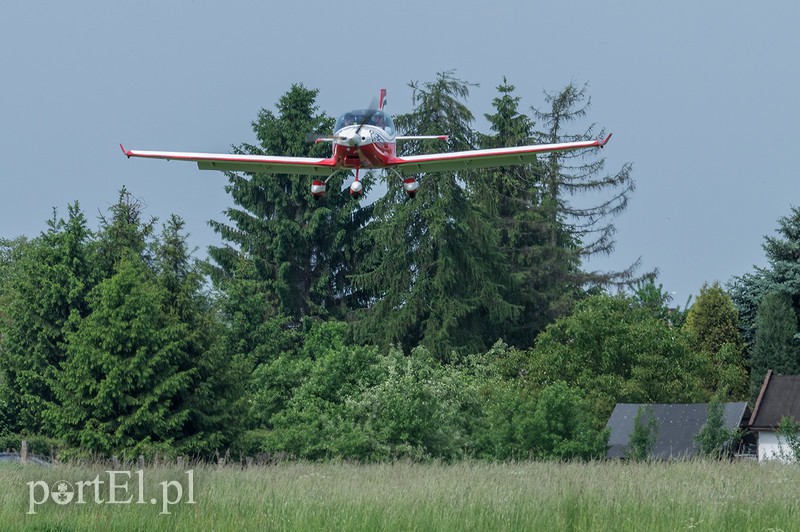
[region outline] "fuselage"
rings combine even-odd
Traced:
[[[396,156],[396,135],[394,125],[390,116],[381,111],[364,109],[351,111],[340,116],[337,120],[334,127],[332,156],[336,161],[336,165],[341,168],[382,168],[388,165]]]

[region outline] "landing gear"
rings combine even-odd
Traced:
[[[411,177],[412,178],[407,178],[403,180],[403,186],[404,190],[411,199],[415,198],[419,188],[419,183],[415,178]]]
[[[411,177],[405,178],[394,169],[390,168],[389,170],[399,178],[403,181],[403,188],[409,198],[414,199],[418,191],[419,187],[419,182],[415,178]]]
[[[350,186],[350,195],[355,199],[359,199],[363,194],[363,184],[359,180],[359,168],[357,167],[355,171],[355,179]]]

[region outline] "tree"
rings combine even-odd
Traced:
[[[543,387],[560,379],[571,386],[586,391],[588,402],[597,423],[601,425],[606,422],[615,404],[619,402],[645,403],[696,402],[708,397],[702,381],[709,371],[707,360],[696,355],[690,348],[686,337],[652,314],[650,310],[639,306],[627,295],[611,296],[602,294],[589,297],[577,304],[572,314],[557,321],[540,334],[535,347],[529,353],[527,365],[524,370],[532,386]]]
[[[360,206],[346,195],[333,192],[320,199],[314,199],[309,192],[312,178],[308,176],[228,173],[229,184],[226,188],[237,206],[226,211],[229,223],[214,221],[210,224],[227,243],[224,247],[211,247],[208,253],[218,266],[212,270],[214,279],[219,285],[223,278],[236,279],[235,273],[243,270],[241,260],[253,262],[246,270],[250,276],[243,282],[261,282],[267,298],[277,304],[278,314],[298,323],[302,316],[335,316],[344,314],[355,296],[348,280],[354,266],[354,248],[359,229],[368,220],[369,208]],[[307,89],[301,85],[292,85],[291,89],[278,100],[277,115],[263,108],[252,126],[260,145],[242,144],[234,150],[238,153],[301,156],[324,156],[325,146],[311,144],[296,133],[329,130],[333,127],[333,120],[318,111],[315,101],[318,91]],[[339,175],[330,180],[330,188],[335,191],[341,187],[343,176]],[[252,323],[251,328],[258,328],[261,323]],[[232,288],[229,282],[224,285],[227,290]]]
[[[86,298],[96,280],[91,251],[92,234],[77,203],[68,206],[68,219],[57,218],[55,211],[46,231],[30,242],[17,242],[10,251],[9,262],[5,267],[2,293],[3,309],[0,321],[0,361],[5,378],[4,392],[8,410],[14,413],[10,425],[11,430],[38,433],[46,430],[43,413],[54,400],[58,374],[64,359],[63,347],[68,320],[73,313],[82,316],[88,312]]]
[[[714,377],[708,382],[711,392],[726,389],[732,399],[740,399],[746,396],[747,376],[743,354],[743,341],[740,334],[738,312],[730,297],[716,281],[713,285],[704,284],[696,301],[689,311],[683,329],[688,333],[694,350],[699,353],[706,353],[714,368]]]
[[[188,412],[188,417],[182,429],[180,448],[183,453],[208,455],[230,443],[242,428],[244,420],[244,389],[239,385],[245,377],[248,366],[242,356],[237,354],[229,355],[222,340],[225,336],[225,328],[215,312],[211,299],[204,290],[205,280],[187,245],[188,235],[183,232],[185,222],[174,214],[169,217],[155,248],[155,280],[163,293],[162,308],[169,320],[185,330],[183,353],[176,360],[176,372],[188,372],[192,376],[190,390],[182,399]]]
[[[423,185],[413,201],[406,201],[398,187],[390,187],[390,193],[375,203],[374,218],[367,228],[366,235],[369,240],[369,255],[355,280],[372,298],[360,325],[364,340],[384,345],[396,342],[408,350],[419,343],[441,360],[449,359],[453,351],[474,352],[484,350],[497,339],[496,328],[517,313],[518,307],[508,301],[508,271],[498,247],[498,234],[490,219],[471,202],[465,188],[473,177],[469,172],[444,172],[425,176]],[[412,84],[414,109],[412,113],[395,118],[396,126],[406,134],[423,135],[445,132],[449,134],[448,147],[453,150],[469,149],[473,144],[472,115],[463,102],[469,91],[469,85],[446,72],[438,75],[436,81],[422,84]],[[404,147],[424,151],[441,150],[441,146],[428,143]]]
[[[120,453],[129,459],[141,454],[172,453],[171,445],[179,440],[190,413],[182,398],[189,394],[196,369],[185,367],[187,327],[169,319],[161,307],[165,296],[140,258],[132,254],[119,262],[114,275],[100,283],[93,291],[90,298],[91,313],[84,319],[73,313],[66,339],[66,357],[56,393],[60,406],[49,411],[50,422],[56,427],[57,434],[73,445],[104,454]]]
[[[561,381],[557,381],[542,389],[531,423],[530,439],[533,449],[533,457],[541,459],[557,459],[561,460],[578,459],[594,459],[605,456],[609,434],[608,429],[597,429],[597,425],[589,410],[587,402],[576,389]]]
[[[655,277],[648,277],[636,281],[633,285],[632,296],[639,306],[649,310],[654,316],[668,324],[671,327],[681,328],[685,322],[691,300],[691,295],[688,299],[683,309],[679,306],[675,307],[671,305],[673,299],[672,295],[665,290],[662,284],[656,285]]]
[[[725,390],[721,389],[719,393],[715,394],[708,406],[706,422],[694,439],[698,447],[698,451],[701,456],[717,459],[722,459],[729,450],[738,434],[738,429],[729,430],[725,428],[725,407],[723,399],[727,394]]]
[[[743,343],[739,331],[739,325],[738,312],[731,299],[717,281],[710,286],[706,283],[701,287],[699,296],[689,311],[684,328],[690,334],[695,350],[716,353],[726,344],[732,344],[740,348]]]
[[[634,275],[639,264],[638,260],[627,269],[616,272],[588,272],[577,269],[582,261],[593,256],[610,254],[614,248],[615,225],[607,220],[623,212],[636,186],[631,176],[632,165],[628,162],[614,174],[602,176],[606,161],[602,158],[587,162],[581,162],[590,155],[586,151],[570,152],[555,151],[544,156],[541,161],[542,204],[544,209],[551,254],[548,261],[565,281],[579,287],[590,285],[628,284],[635,280]],[[546,110],[532,109],[543,130],[536,135],[539,142],[552,143],[586,140],[596,137],[595,124],[591,124],[582,133],[574,134],[565,132],[566,125],[586,116],[592,99],[586,94],[587,86],[580,88],[571,83],[559,92],[546,94],[545,101],[550,107]],[[603,194],[609,192],[610,197],[593,206],[579,207],[570,202],[570,198],[585,193]]]
[[[531,346],[536,335],[555,319],[566,314],[582,291],[565,272],[578,273],[579,265],[573,256],[553,250],[552,245],[574,247],[574,241],[564,226],[551,227],[541,191],[542,164],[533,164],[487,169],[476,173],[470,191],[472,200],[488,215],[499,230],[499,247],[510,270],[512,287],[509,293],[510,301],[521,309],[514,319],[507,322],[500,331],[506,341],[516,346],[526,348]],[[481,148],[497,148],[530,144],[534,142],[533,121],[519,110],[520,97],[513,96],[514,88],[505,78],[498,88],[499,96],[493,100],[495,114],[485,114],[494,135],[477,135]],[[554,264],[559,259],[567,259],[565,264]],[[553,239],[553,230],[558,234]]]
[[[793,375],[800,373],[800,352],[795,336],[797,332],[797,317],[791,305],[791,299],[789,295],[781,292],[773,292],[764,296],[758,310],[755,325],[756,331],[751,360],[751,373],[750,384],[751,398],[755,399],[762,384],[767,370],[771,369],[778,374]]]
[[[757,331],[756,321],[761,302],[765,295],[772,292],[783,292],[790,297],[792,307],[797,315],[800,311],[800,256],[797,251],[800,247],[800,207],[792,207],[790,215],[779,218],[777,236],[766,236],[762,246],[769,266],[765,268],[756,267],[754,272],[735,277],[729,284],[731,296],[739,312],[743,337],[748,351],[751,355]]]
[[[641,461],[648,460],[652,455],[658,432],[658,425],[652,405],[644,405],[639,407],[633,421],[633,429],[630,436],[628,448],[626,454],[627,458],[634,461]]]
[[[779,439],[779,443],[784,441],[788,449],[784,449],[782,445],[779,446],[779,450],[775,458],[785,461],[792,461],[797,462],[800,458],[800,423],[791,416],[783,416],[780,420],[777,432]]]

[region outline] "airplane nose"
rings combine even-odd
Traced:
[[[347,144],[354,147],[359,145],[361,136],[356,132],[354,131],[348,135],[347,140]]]

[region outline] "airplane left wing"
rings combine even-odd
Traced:
[[[136,157],[197,162],[199,169],[206,170],[235,171],[328,176],[335,165],[334,159],[328,158],[270,156],[181,152],[127,150],[120,144],[123,153],[128,157]]]
[[[603,139],[565,143],[533,145],[492,149],[487,149],[398,157],[389,162],[396,168],[416,173],[420,172],[449,171],[476,168],[484,168],[506,166],[535,162],[537,154],[556,151],[563,151],[599,147],[603,147],[609,141],[611,134]]]

